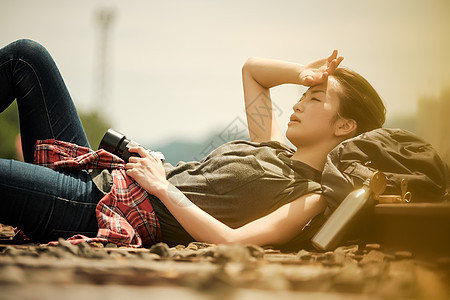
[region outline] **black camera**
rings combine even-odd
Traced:
[[[139,146],[143,147],[149,154],[159,159],[164,163],[165,157],[161,152],[157,152],[147,149],[141,145],[136,142],[126,138],[126,136],[112,129],[108,129],[108,130],[103,137],[100,143],[99,149],[103,149],[116,155],[122,158],[126,162],[128,162],[131,156],[141,157],[136,153],[132,153],[128,151],[129,148]]]

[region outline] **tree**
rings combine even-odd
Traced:
[[[16,150],[15,143],[18,137],[19,133],[19,121],[16,102],[14,101],[0,116],[0,157],[10,159],[19,159],[20,157]]]
[[[80,113],[80,117],[87,136],[92,149],[97,150],[100,142],[103,136],[107,130],[111,127],[109,123],[97,112],[84,112]]]
[[[13,159],[21,160],[21,153],[16,150],[16,142],[19,136],[20,131],[19,126],[19,120],[16,100],[6,110],[1,113],[0,118],[0,158]],[[110,126],[106,120],[97,112],[80,112],[79,115],[92,149],[96,150],[104,134]]]

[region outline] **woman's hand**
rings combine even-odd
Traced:
[[[307,86],[311,86],[319,84],[326,81],[329,75],[332,75],[344,58],[341,56],[337,57],[337,50],[334,50],[331,56],[321,59],[315,61],[304,66],[304,69],[300,73],[299,77],[300,81],[300,84]]]
[[[149,193],[158,197],[160,193],[167,189],[168,183],[166,179],[166,175],[161,160],[155,158],[147,152],[144,148],[140,147],[133,147],[128,149],[130,153],[136,153],[140,155],[140,157],[130,157],[129,162],[125,166],[126,170],[126,174],[130,176],[133,179],[143,188]]]

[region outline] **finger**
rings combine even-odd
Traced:
[[[342,61],[343,61],[344,57],[342,56],[341,56],[337,58],[337,66],[335,67],[339,66]]]
[[[141,157],[131,156],[130,157],[128,161],[131,163],[135,163],[139,162],[140,159],[143,159]]]
[[[337,60],[335,59],[331,61],[330,64],[327,69],[326,72],[328,72],[328,74],[333,74],[337,66]]]
[[[140,165],[140,163],[138,162],[130,162],[129,160],[129,162],[125,164],[125,168],[128,169],[138,168]]]
[[[310,86],[312,87],[314,86],[323,84],[327,80],[328,76],[328,74],[325,70],[324,72],[316,74],[317,76],[314,77],[312,81]]]
[[[335,59],[336,59],[338,51],[336,50],[335,49],[329,58],[328,57],[328,62],[330,62]]]
[[[127,150],[130,152],[139,154],[140,157],[144,157],[148,156],[148,153],[143,147],[139,146],[135,146],[137,147],[131,147]]]
[[[128,151],[133,153],[137,153],[139,147],[137,146],[133,146],[135,147],[130,147],[129,146]]]
[[[308,86],[310,86],[313,82],[313,77],[310,75],[306,75],[308,76],[303,77],[303,85]]]
[[[133,175],[135,174],[134,170],[130,169],[127,169],[125,172],[126,174],[132,178],[135,177]]]

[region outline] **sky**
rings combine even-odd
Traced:
[[[147,143],[161,144],[176,140],[200,140],[212,133],[225,128],[237,120],[245,122],[241,74],[241,67],[248,57],[258,56],[285,60],[303,64],[330,55],[334,48],[344,57],[343,65],[360,73],[374,86],[384,101],[388,111],[387,118],[415,114],[420,97],[437,96],[443,87],[450,86],[449,68],[450,64],[450,0],[384,0],[298,1],[290,0],[268,1],[215,1],[197,0],[193,1],[101,0],[38,0],[0,0],[0,47],[20,38],[30,38],[44,45],[52,55],[59,67],[77,108],[84,111],[100,109],[116,129],[135,139]],[[112,9],[115,15],[109,33],[107,85],[107,97],[102,103],[99,99],[98,86],[100,31],[96,15],[100,9]],[[292,107],[305,88],[293,85],[274,87],[272,94],[281,128],[285,131]]]

